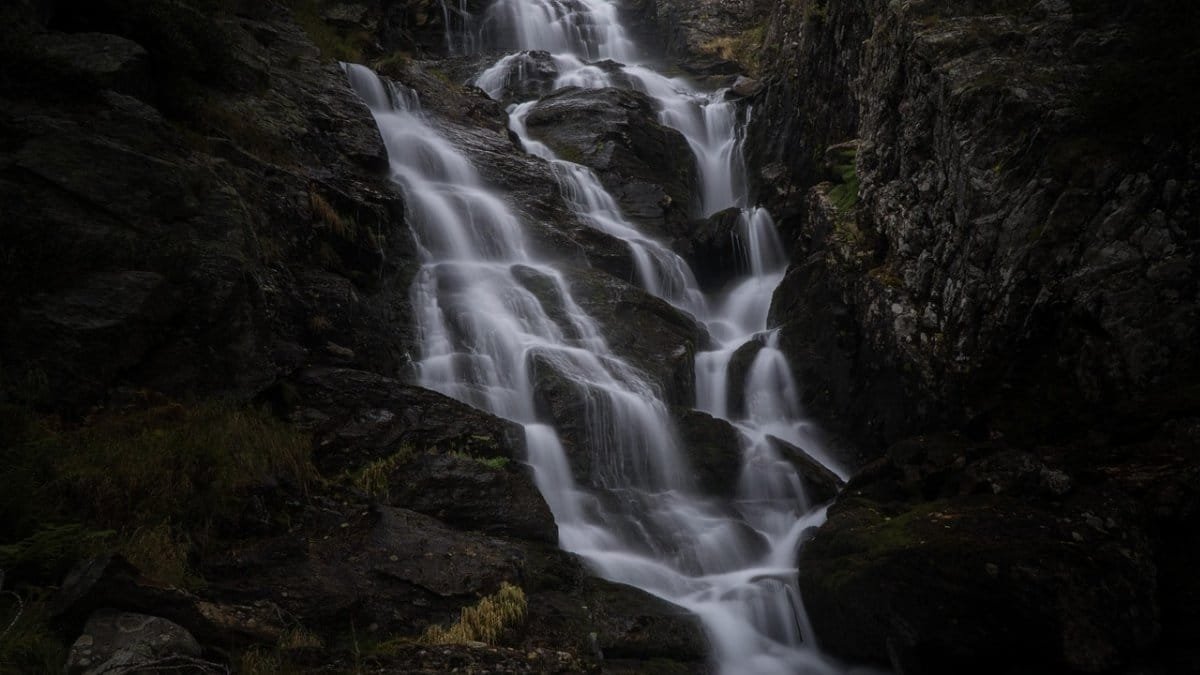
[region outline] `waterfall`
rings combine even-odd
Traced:
[[[580,555],[597,575],[642,589],[695,612],[706,627],[720,672],[730,675],[829,674],[842,671],[817,651],[796,586],[795,554],[804,529],[823,523],[825,508],[810,503],[794,468],[777,455],[768,435],[800,445],[841,476],[845,473],[822,452],[815,432],[802,418],[795,382],[766,318],[772,294],[783,276],[786,259],[769,213],[749,206],[736,107],[719,92],[702,92],[644,66],[627,63],[596,66],[595,59],[636,60],[637,54],[609,0],[499,0],[482,16],[481,40],[522,51],[506,56],[480,74],[476,83],[495,98],[532,68],[529,50],[547,50],[558,72],[553,86],[631,86],[658,101],[661,122],[682,132],[697,158],[702,190],[701,216],[732,206],[742,210],[735,239],[745,274],[722,293],[706,297],[684,259],[631,224],[592,169],[562,159],[529,135],[524,122],[535,101],[510,106],[510,126],[529,152],[549,162],[571,208],[587,224],[629,244],[640,285],[706,324],[717,346],[696,357],[697,407],[732,423],[742,437],[742,468],[734,500],[705,497],[693,485],[668,408],[648,377],[610,351],[594,320],[581,309],[558,268],[532,255],[519,220],[502,199],[484,186],[469,159],[427,122],[412,91],[386,84],[363,66],[346,65],[349,80],[371,109],[387,147],[393,178],[403,189],[422,260],[411,291],[420,335],[419,383],[523,425],[534,479],[556,519],[561,547]],[[537,412],[537,390],[549,381],[562,384],[581,402],[584,449],[591,472],[580,484],[560,433]],[[733,353],[754,341],[759,347],[741,382],[730,382]],[[730,389],[742,392],[746,404],[735,414],[727,400]],[[540,278],[537,294],[522,280]]]

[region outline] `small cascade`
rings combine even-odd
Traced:
[[[555,53],[571,54],[587,60],[610,59],[623,62],[636,56],[635,48],[618,19],[616,5],[606,0],[499,0],[490,6],[483,19],[481,32],[488,47],[518,50],[543,50]]]
[[[439,0],[443,15],[444,34],[447,52],[453,55],[460,55],[476,53],[478,46],[473,28],[475,19],[468,9],[466,0],[458,0],[457,6],[451,6],[448,0]]]
[[[692,270],[681,257],[659,242],[645,236],[623,216],[616,202],[590,168],[557,158],[548,146],[529,137],[525,124],[525,118],[535,102],[527,102],[514,106],[510,111],[510,128],[518,135],[528,152],[550,161],[564,195],[577,214],[594,227],[624,241],[629,245],[642,287],[657,296],[697,316],[707,315],[706,299],[700,291]]]

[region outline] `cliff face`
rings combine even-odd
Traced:
[[[1176,14],[1118,10],[1099,3],[812,3],[777,12],[764,53],[773,85],[756,106],[749,145],[765,198],[801,224],[790,285],[776,302],[775,315],[799,353],[826,351],[806,345],[828,345],[838,357],[798,359],[801,380],[827,390],[810,392],[813,406],[858,426],[857,436],[874,443],[933,428],[968,426],[986,432],[1042,434],[1170,399],[1189,406],[1194,400],[1197,311],[1195,218],[1197,198],[1195,128],[1178,125],[1177,110],[1189,104],[1183,67],[1142,80],[1175,54],[1148,52],[1147,39],[1168,44],[1195,25],[1194,10],[1180,5]],[[835,180],[832,204],[807,190],[825,177]],[[829,311],[840,320],[820,325],[797,325]],[[1152,100],[1131,105],[1129,87]],[[852,140],[853,144],[830,154],[827,147]]]
[[[1189,483],[1197,468],[1197,363],[1200,172],[1194,97],[1196,9],[1187,3],[913,2],[799,2],[776,7],[761,55],[767,90],[755,99],[747,146],[761,199],[774,208],[794,246],[792,264],[771,310],[812,414],[857,441],[869,463],[829,511],[829,520],[800,554],[801,586],[822,645],[847,658],[866,658],[908,672],[1110,671],[1136,660],[1167,672],[1196,667],[1184,635],[1194,630],[1196,586],[1178,571],[1198,559],[1195,543],[1180,531],[1195,531],[1198,499]],[[1104,600],[1086,587],[1104,587]]]
[[[57,5],[48,26],[9,31],[3,121],[6,142],[0,162],[0,190],[8,207],[3,238],[7,258],[0,304],[7,318],[2,332],[4,387],[10,398],[87,407],[123,381],[173,394],[230,393],[241,398],[257,393],[282,373],[312,362],[333,362],[395,375],[403,370],[405,345],[412,321],[405,297],[414,250],[403,220],[403,204],[386,179],[387,156],[368,110],[353,97],[337,64],[325,60],[280,6],[267,5],[244,17],[206,15],[188,5],[162,2],[137,7]]]

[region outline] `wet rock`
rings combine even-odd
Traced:
[[[86,623],[83,634],[74,641],[68,656],[66,671],[72,675],[87,675],[112,672],[134,672],[158,668],[185,669],[189,672],[214,672],[195,666],[195,658],[201,656],[201,647],[192,635],[180,626],[160,617],[112,610],[100,610],[93,614]]]
[[[606,660],[630,660],[645,661],[660,659],[700,665],[707,659],[708,645],[699,621],[695,616],[679,607],[629,586],[593,579],[585,584],[586,594],[591,595],[591,619],[597,626],[595,646]]]
[[[731,355],[727,370],[727,404],[729,413],[733,419],[744,419],[748,414],[745,393],[746,383],[755,360],[765,344],[762,339],[751,339],[740,347]]]
[[[765,85],[758,79],[742,76],[738,76],[730,87],[729,92],[733,97],[746,98],[755,96],[763,90]]]
[[[645,373],[651,382],[659,388],[668,403],[688,403],[694,398],[694,354],[707,346],[709,339],[706,329],[693,318],[660,299],[624,282],[591,270],[572,268],[564,272],[572,294],[581,309],[594,319],[609,348],[617,355]]]
[[[813,503],[825,503],[833,500],[845,483],[839,477],[815,459],[803,449],[776,437],[767,435],[767,441],[775,452],[791,464],[795,469],[803,485],[806,497]]]
[[[569,87],[542,98],[526,117],[527,131],[535,139],[545,143],[562,158],[591,167],[628,217],[648,233],[667,239],[684,238],[698,176],[694,158],[685,138],[678,132],[659,123],[652,101],[645,94],[621,89],[584,89]]]
[[[552,92],[558,73],[557,65],[549,52],[540,50],[522,52],[506,57],[502,69],[495,74],[495,79],[478,83],[504,105],[532,100]]]
[[[575,556],[556,550],[531,555],[528,572],[535,581],[529,588],[528,644],[570,649],[580,654],[602,656],[605,669],[634,666],[633,671],[653,667],[657,672],[666,667],[682,668],[684,672],[705,672],[708,651],[707,640],[699,620],[693,615],[672,604],[632,587],[603,580],[590,575]]]
[[[729,208],[698,221],[694,221],[689,227],[691,234],[685,244],[678,247],[696,274],[698,284],[707,293],[719,292],[731,281],[744,275],[747,271],[738,247],[737,236],[741,222],[741,209]]]
[[[729,497],[736,492],[742,459],[741,437],[738,431],[726,421],[715,418],[703,412],[691,409],[677,408],[673,411],[680,437],[681,447],[696,475],[696,483],[705,494]]]
[[[507,117],[502,106],[477,88],[449,85],[425,64],[410,64],[406,67],[384,69],[389,76],[417,92],[424,109],[437,115],[440,130],[452,144],[470,158],[486,184],[498,188],[507,199],[509,206],[522,222],[526,236],[537,256],[598,268],[622,279],[633,278],[634,268],[631,252],[625,243],[581,221],[570,212],[554,173],[546,161],[523,152],[507,128]]]

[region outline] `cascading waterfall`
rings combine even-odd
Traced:
[[[571,206],[588,224],[629,243],[642,287],[705,322],[718,347],[696,356],[697,407],[733,423],[743,436],[743,466],[736,500],[704,498],[693,486],[667,408],[646,376],[611,353],[594,321],[577,305],[561,272],[530,254],[520,223],[502,199],[486,188],[466,157],[427,123],[411,91],[386,85],[364,66],[347,65],[349,80],[371,108],[387,146],[394,177],[406,194],[410,219],[423,259],[412,289],[422,348],[418,369],[421,384],[524,425],[529,465],[558,525],[561,547],[581,555],[600,576],[644,589],[695,612],[705,622],[721,672],[730,674],[835,673],[839,669],[816,651],[796,588],[794,556],[804,529],[824,522],[824,509],[809,504],[794,468],[775,454],[769,435],[800,445],[840,475],[801,416],[795,385],[774,331],[767,330],[767,309],[787,263],[768,212],[748,207],[736,109],[720,93],[704,94],[642,66],[598,67],[586,59],[632,60],[636,55],[608,0],[500,0],[486,13],[483,32],[493,44],[551,51],[559,74],[554,86],[632,86],[659,101],[661,121],[679,130],[689,141],[700,167],[704,215],[729,207],[743,208],[737,238],[747,274],[718,297],[705,297],[684,259],[632,226],[591,169],[560,159],[526,133],[524,120],[533,102],[510,107],[510,125],[528,151],[549,161]],[[583,403],[586,451],[591,467],[588,485],[577,485],[559,432],[538,416],[534,392],[546,377],[567,383]],[[741,384],[745,410],[735,415],[728,404],[732,353],[752,340],[762,344]],[[523,74],[528,54],[508,55],[479,76],[477,84],[494,96]],[[539,277],[540,298],[526,282]],[[560,309],[551,316],[544,307],[547,300]]]

